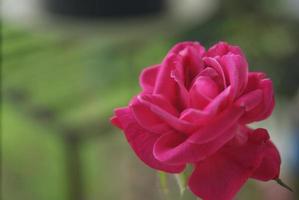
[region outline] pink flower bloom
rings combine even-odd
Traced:
[[[142,92],[132,99],[128,107],[115,109],[115,115],[111,120],[113,124],[122,129],[133,150],[142,161],[152,168],[170,173],[181,173],[187,164],[194,164],[194,170],[188,181],[189,187],[194,194],[206,200],[227,200],[232,199],[246,181],[250,178],[266,181],[279,177],[281,159],[278,151],[269,138],[268,132],[264,129],[253,130],[246,126],[251,122],[264,120],[271,114],[275,103],[272,82],[263,72],[249,72],[246,58],[239,47],[230,45],[224,42],[220,42],[207,50],[197,42],[182,42],[172,48],[161,63],[144,69],[140,76],[140,84],[142,88]]]

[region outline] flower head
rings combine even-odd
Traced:
[[[243,52],[238,46],[233,46],[221,41],[206,51],[204,47],[197,42],[182,42],[172,48],[160,64],[145,68],[140,75],[140,83],[142,90],[137,96],[133,98],[127,107],[115,109],[115,115],[111,120],[113,124],[122,129],[133,150],[142,161],[152,168],[170,173],[181,173],[187,164],[194,164],[194,170],[189,179],[189,187],[194,194],[207,200],[225,200],[232,199],[249,177],[264,181],[278,178],[280,169],[280,157],[276,148],[270,140],[266,129],[258,129],[254,130],[246,126],[251,122],[263,120],[270,116],[274,107],[274,98],[272,82],[263,72],[248,72],[248,64]]]

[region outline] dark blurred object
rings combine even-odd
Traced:
[[[130,17],[157,13],[163,10],[164,6],[164,0],[141,0],[143,1],[137,0],[84,0],[86,1],[78,0],[46,0],[47,9],[51,12],[56,14],[60,14],[68,16],[78,17],[83,18],[91,18],[106,17],[111,18]]]

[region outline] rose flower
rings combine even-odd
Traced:
[[[274,107],[274,98],[272,82],[263,72],[249,72],[246,58],[239,47],[230,45],[224,42],[220,42],[207,50],[197,42],[183,42],[174,46],[168,53],[161,63],[144,69],[140,76],[140,83],[142,90],[137,96],[133,98],[127,107],[115,109],[115,115],[111,120],[114,125],[122,129],[130,145],[140,159],[151,168],[170,173],[181,173],[189,163],[195,168],[189,178],[188,185],[191,191],[196,195],[206,200],[227,200],[232,199],[246,181],[250,178],[266,181],[279,178],[280,166],[281,162],[279,153],[269,138],[267,130],[263,129],[252,129],[246,126],[250,123],[263,120],[270,116]]]

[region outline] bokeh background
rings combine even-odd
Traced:
[[[110,125],[109,121],[113,108],[126,105],[131,97],[139,92],[138,75],[143,68],[160,62],[171,46],[180,41],[189,40],[197,40],[207,47],[220,40],[239,45],[247,55],[251,70],[264,71],[274,80],[277,102],[273,116],[266,121],[253,126],[265,127],[269,129],[272,139],[282,154],[282,171],[281,178],[296,191],[291,193],[277,185],[274,181],[264,182],[249,181],[236,198],[242,200],[292,200],[299,199],[299,64],[299,0],[171,0],[167,1],[157,0],[89,0],[85,1],[73,0],[2,0],[1,6],[1,200],[133,200],[196,199],[188,190],[182,198],[172,175],[167,177],[169,186],[168,195],[162,191],[156,172],[147,167],[135,157],[121,132]]]

